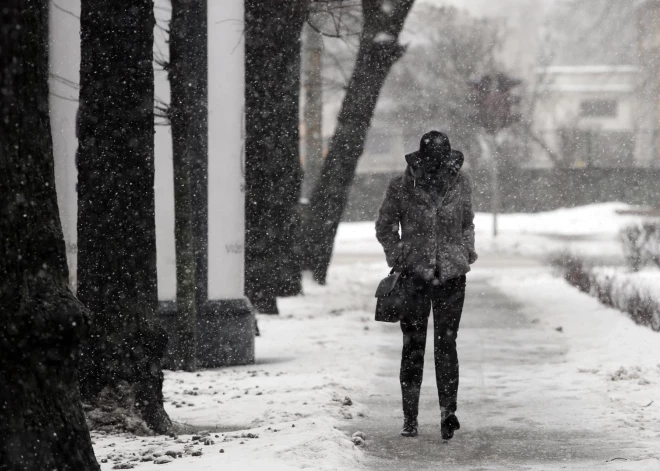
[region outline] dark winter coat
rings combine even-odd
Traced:
[[[376,224],[376,236],[384,249],[388,265],[402,269],[408,274],[428,281],[436,277],[442,282],[465,275],[477,258],[474,244],[475,238],[473,218],[471,180],[465,172],[459,169],[449,174],[447,189],[440,198],[435,199],[416,182],[410,165],[403,174],[392,179],[387,189]]]

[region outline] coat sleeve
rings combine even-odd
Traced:
[[[463,241],[468,252],[468,261],[471,265],[477,260],[478,256],[475,249],[475,235],[474,214],[472,200],[472,183],[470,177],[465,174],[465,193],[463,207]]]
[[[397,261],[402,252],[402,246],[399,231],[401,212],[401,206],[397,189],[398,185],[396,179],[391,181],[388,187],[383,201],[379,211],[378,218],[376,222],[376,237],[383,248],[385,253],[387,262],[390,267],[394,267]]]

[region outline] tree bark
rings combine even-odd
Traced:
[[[76,371],[80,350],[80,343],[87,330],[88,313],[68,288],[68,272],[63,235],[56,200],[53,156],[48,106],[47,1],[26,2],[18,0],[7,0],[0,11],[0,164],[0,360],[0,470],[98,470],[81,403]]]
[[[305,238],[308,245],[305,252],[311,259],[315,281],[325,284],[335,236],[339,225],[359,158],[363,154],[365,140],[381,89],[392,66],[405,53],[405,48],[398,43],[398,38],[406,18],[415,0],[400,0],[396,2],[381,0],[362,0],[364,24],[354,70],[347,89],[338,118],[336,128],[316,186],[312,195],[309,220]]]
[[[303,68],[305,101],[303,114],[305,131],[304,140],[304,167],[303,196],[308,200],[311,196],[312,192],[316,185],[323,161],[323,35],[308,24],[303,33]]]
[[[153,35],[154,21],[152,0],[83,0],[81,6],[81,41],[80,106],[78,118],[78,297],[92,312],[92,335],[84,347],[81,368],[81,390],[85,401],[97,408],[88,416],[94,427],[123,428],[137,432],[166,432],[171,424],[163,406],[161,361],[168,338],[154,323],[158,300],[156,266],[154,184],[154,116]]]
[[[246,47],[246,220],[245,293],[259,311],[276,313],[275,297],[298,294],[301,290],[298,258],[294,252],[295,212],[299,199],[302,177],[299,154],[299,106],[302,27],[307,13],[306,2],[302,0],[246,0],[246,23],[245,27]]]
[[[177,331],[179,350],[175,355],[176,366],[188,371],[196,369],[196,340],[198,301],[196,294],[197,273],[193,224],[193,201],[197,201],[192,175],[192,163],[207,158],[207,99],[206,58],[207,47],[206,0],[172,0],[172,14],[170,26],[170,48],[169,77],[171,94],[170,109],[170,118],[172,134],[175,199],[175,229],[177,292]]]

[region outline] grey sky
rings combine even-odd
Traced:
[[[539,33],[553,5],[560,3],[563,0],[418,0],[418,5],[425,3],[439,6],[450,5],[465,9],[475,16],[499,17],[504,19],[507,25],[505,39],[499,55],[504,65],[515,75],[520,76],[531,77],[531,72],[536,64],[538,47]]]

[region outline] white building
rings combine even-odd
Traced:
[[[556,66],[536,69],[536,91],[533,97],[534,108],[532,128],[537,139],[546,145],[534,145],[532,166],[551,166],[550,152],[562,161],[564,166],[575,167],[603,167],[648,166],[650,158],[648,134],[653,132],[644,126],[645,119],[639,93],[640,71],[636,66]]]

